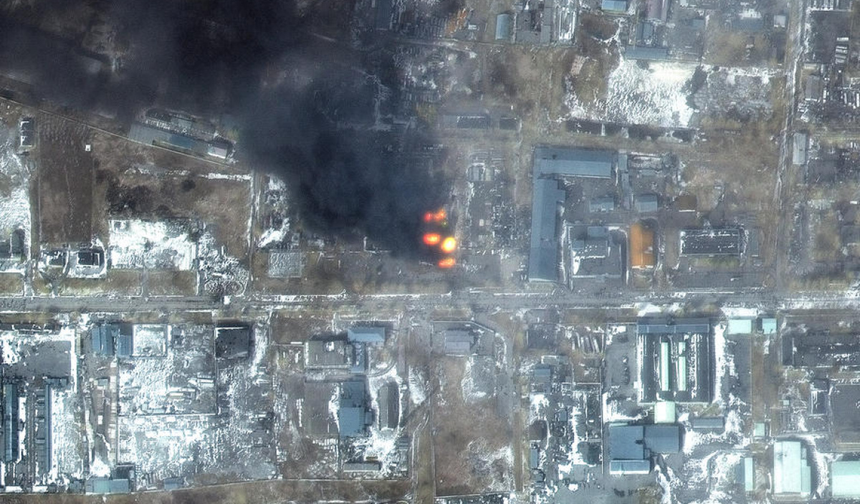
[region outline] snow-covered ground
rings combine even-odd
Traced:
[[[647,124],[666,127],[688,127],[694,111],[687,102],[688,91],[685,86],[691,79],[696,67],[688,64],[668,63],[651,63],[648,68],[644,68],[635,61],[622,58],[616,68],[608,75],[607,92],[606,98],[590,104],[582,102],[580,97],[570,94],[566,97],[566,103],[573,118],[590,119],[627,124]]]
[[[190,238],[188,226],[183,222],[128,220],[110,220],[110,257],[113,268],[126,269],[169,269],[187,271],[192,269],[197,255],[197,244]]]
[[[31,224],[31,214],[29,192],[30,174],[24,161],[16,154],[17,138],[14,131],[0,127],[0,179],[5,179],[8,186],[7,193],[0,192],[0,239],[8,240],[12,232],[18,229],[23,229],[25,237],[24,241],[25,253],[29,255]],[[0,260],[4,270],[24,269],[17,261],[6,264]]]

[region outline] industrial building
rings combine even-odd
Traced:
[[[680,231],[680,253],[684,256],[736,256],[742,253],[742,237],[741,230],[737,228],[724,228],[722,229],[686,229]]]
[[[807,450],[800,441],[776,441],[773,447],[773,495],[782,495],[789,494],[804,497],[810,495],[811,483],[811,470],[807,458]]]
[[[559,182],[554,179],[537,179],[534,183],[531,234],[531,240],[528,275],[530,281],[556,282],[558,278],[559,265],[558,256],[558,207],[565,201],[565,191],[559,188]]]
[[[570,225],[568,231],[570,262],[568,270],[571,279],[578,278],[621,278],[624,268],[624,260],[622,243],[614,237],[607,227],[600,226]]]
[[[539,147],[534,150],[532,216],[528,277],[529,281],[559,282],[559,206],[563,204],[566,198],[565,190],[559,188],[559,178],[584,178],[612,180],[617,157],[616,153],[608,151],[564,148]]]
[[[374,414],[371,408],[370,399],[367,388],[367,382],[363,379],[354,379],[340,383],[340,391],[338,413],[339,434],[341,438],[366,436],[370,425],[374,424]]]
[[[831,493],[834,498],[856,499],[860,498],[860,461],[833,461],[830,466],[831,484]]]
[[[244,324],[231,324],[219,325],[215,330],[215,349],[216,357],[224,359],[230,359],[245,358],[249,356],[252,345],[252,328]]]
[[[686,403],[709,403],[712,399],[713,387],[711,337],[711,327],[708,319],[640,319],[637,325],[637,352],[639,360],[639,402],[644,403],[653,403],[659,400]]]
[[[651,455],[656,454],[668,454],[679,453],[681,446],[681,433],[679,425],[630,425],[614,424],[609,426],[608,434],[609,440],[610,474],[616,475],[633,474],[646,474],[650,472],[651,464]]]

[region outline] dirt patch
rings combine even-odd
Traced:
[[[194,296],[197,291],[197,276],[195,271],[151,271],[144,274],[147,275],[146,284],[149,295]]]
[[[463,382],[467,377],[465,373],[465,359],[443,358],[437,362],[438,379],[442,382],[439,391],[434,397],[434,429],[435,475],[437,495],[475,494],[491,490],[501,482],[505,481],[512,470],[510,461],[497,456],[501,451],[509,450],[512,431],[507,419],[502,419],[495,415],[494,395],[481,399],[463,397]]]
[[[39,147],[37,156],[38,166],[39,221],[42,243],[64,243],[89,242],[93,235],[92,219],[93,201],[92,185],[94,160],[91,154],[84,149],[91,135],[85,126],[45,114],[40,114],[36,117]]]
[[[23,290],[23,280],[21,276],[17,274],[0,274],[0,294],[20,294]]]

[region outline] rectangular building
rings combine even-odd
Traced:
[[[643,403],[653,403],[657,401],[672,401],[684,403],[706,403],[711,401],[713,390],[711,338],[710,324],[708,319],[682,319],[674,320],[644,318],[637,325],[637,355],[639,371],[639,400]]]
[[[529,257],[529,281],[558,282],[559,258],[558,227],[558,207],[565,201],[565,191],[558,188],[558,181],[554,179],[536,179],[534,183],[530,252]]]
[[[723,228],[721,229],[688,229],[680,231],[680,254],[687,256],[714,256],[718,255],[731,256],[740,255],[742,247],[742,239],[741,230],[737,228]]]

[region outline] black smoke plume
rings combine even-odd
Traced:
[[[375,111],[387,109],[398,92],[389,53],[378,49],[372,54],[315,35],[316,26],[327,23],[325,9],[337,6],[342,13],[347,0],[322,0],[299,11],[292,0],[147,0],[91,1],[85,5],[104,14],[116,30],[116,44],[129,50],[116,66],[104,56],[82,50],[81,40],[48,34],[43,28],[48,22],[83,6],[77,2],[38,0],[21,7],[0,7],[0,65],[5,75],[26,76],[37,96],[73,107],[112,111],[126,122],[149,106],[156,105],[212,116],[227,113],[239,122],[241,130],[237,153],[248,163],[286,178],[301,220],[311,229],[350,240],[363,233],[380,246],[408,256],[420,253],[421,215],[444,204],[444,182],[425,166],[410,162],[407,150],[425,139],[414,133],[371,130]],[[341,40],[349,40],[348,26],[341,22]]]

